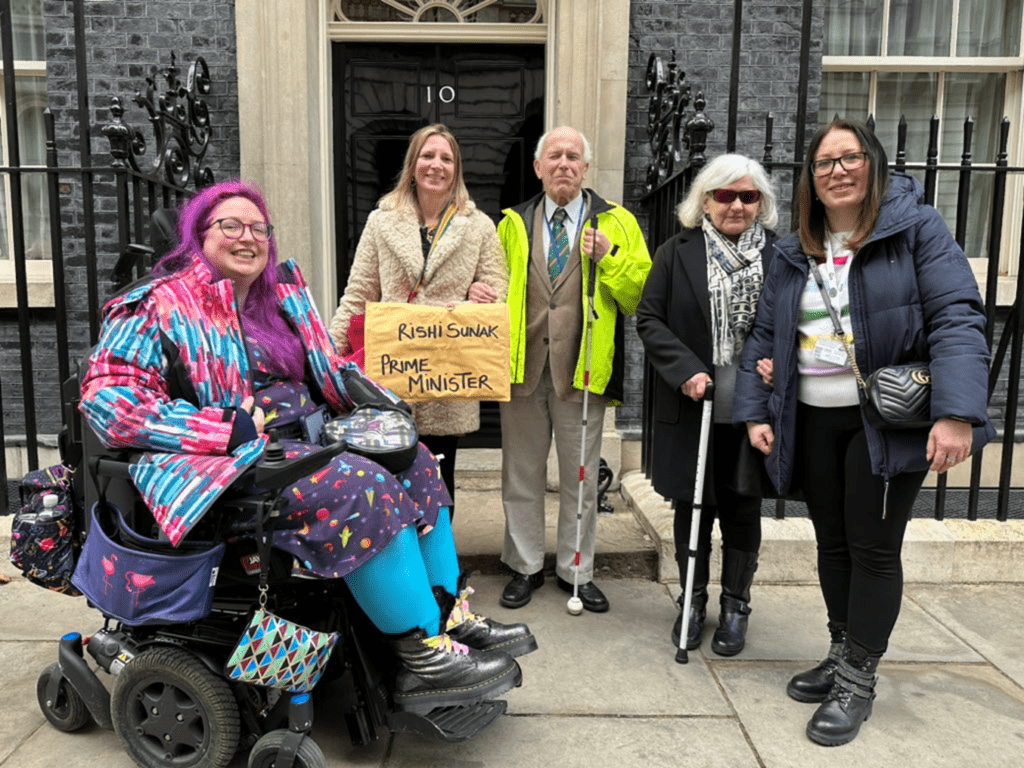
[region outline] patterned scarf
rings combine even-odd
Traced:
[[[730,365],[739,353],[753,323],[763,281],[761,251],[765,242],[765,234],[762,224],[757,221],[740,235],[738,243],[734,244],[715,229],[709,218],[702,219],[702,227],[705,237],[708,268],[708,282],[713,334],[713,362],[715,366]]]

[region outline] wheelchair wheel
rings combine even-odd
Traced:
[[[55,662],[42,671],[37,681],[37,699],[41,709],[47,720],[59,730],[66,732],[73,732],[79,730],[91,721],[91,716],[83,699],[65,678],[61,681],[56,698],[52,701],[47,699],[47,690],[53,676],[61,674],[59,664]]]
[[[256,743],[250,752],[248,763],[248,768],[274,768],[278,753],[288,732],[284,730],[276,730],[264,734]],[[293,764],[297,768],[326,768],[326,760],[320,748],[308,735],[300,743]]]
[[[240,735],[240,721],[237,703],[228,684],[193,655],[179,648],[164,647],[148,650],[138,655],[115,677],[111,708],[114,728],[129,754],[138,764],[147,768],[224,768],[237,752]]]

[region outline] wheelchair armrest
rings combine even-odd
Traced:
[[[282,447],[273,433],[260,461],[249,471],[243,474],[235,484],[253,484],[265,490],[276,493],[287,486],[325,466],[328,462],[348,448],[348,444],[343,441],[336,442],[306,455],[291,459],[286,458]],[[129,469],[132,461],[107,458],[93,458],[90,463],[90,469],[96,477],[103,476],[124,479],[130,479]]]
[[[339,441],[306,455],[292,459],[285,458],[283,450],[276,440],[276,435],[272,435],[265,451],[263,459],[255,466],[252,481],[255,485],[270,491],[277,491],[320,469],[336,456],[348,449],[348,443]]]

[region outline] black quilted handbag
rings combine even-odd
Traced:
[[[930,427],[933,422],[930,415],[931,377],[928,365],[924,363],[912,363],[903,365],[882,367],[871,374],[865,379],[866,408],[869,421],[878,429],[909,429]]]

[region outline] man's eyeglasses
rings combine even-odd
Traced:
[[[258,241],[265,242],[269,240],[273,231],[273,226],[261,222],[257,222],[247,225],[235,218],[222,218],[211,223],[210,227],[218,225],[222,233],[226,238],[234,240],[239,239],[243,236],[245,229],[248,227],[254,239]]]
[[[814,176],[821,177],[830,175],[834,170],[836,163],[840,164],[846,171],[851,171],[863,167],[866,161],[866,152],[862,152],[850,153],[837,158],[833,158],[817,160],[811,163],[811,169]]]
[[[733,203],[738,197],[743,204],[748,205],[758,202],[761,197],[761,192],[757,190],[746,190],[740,191],[724,189],[717,189],[712,191],[712,197],[718,203],[727,205]]]

